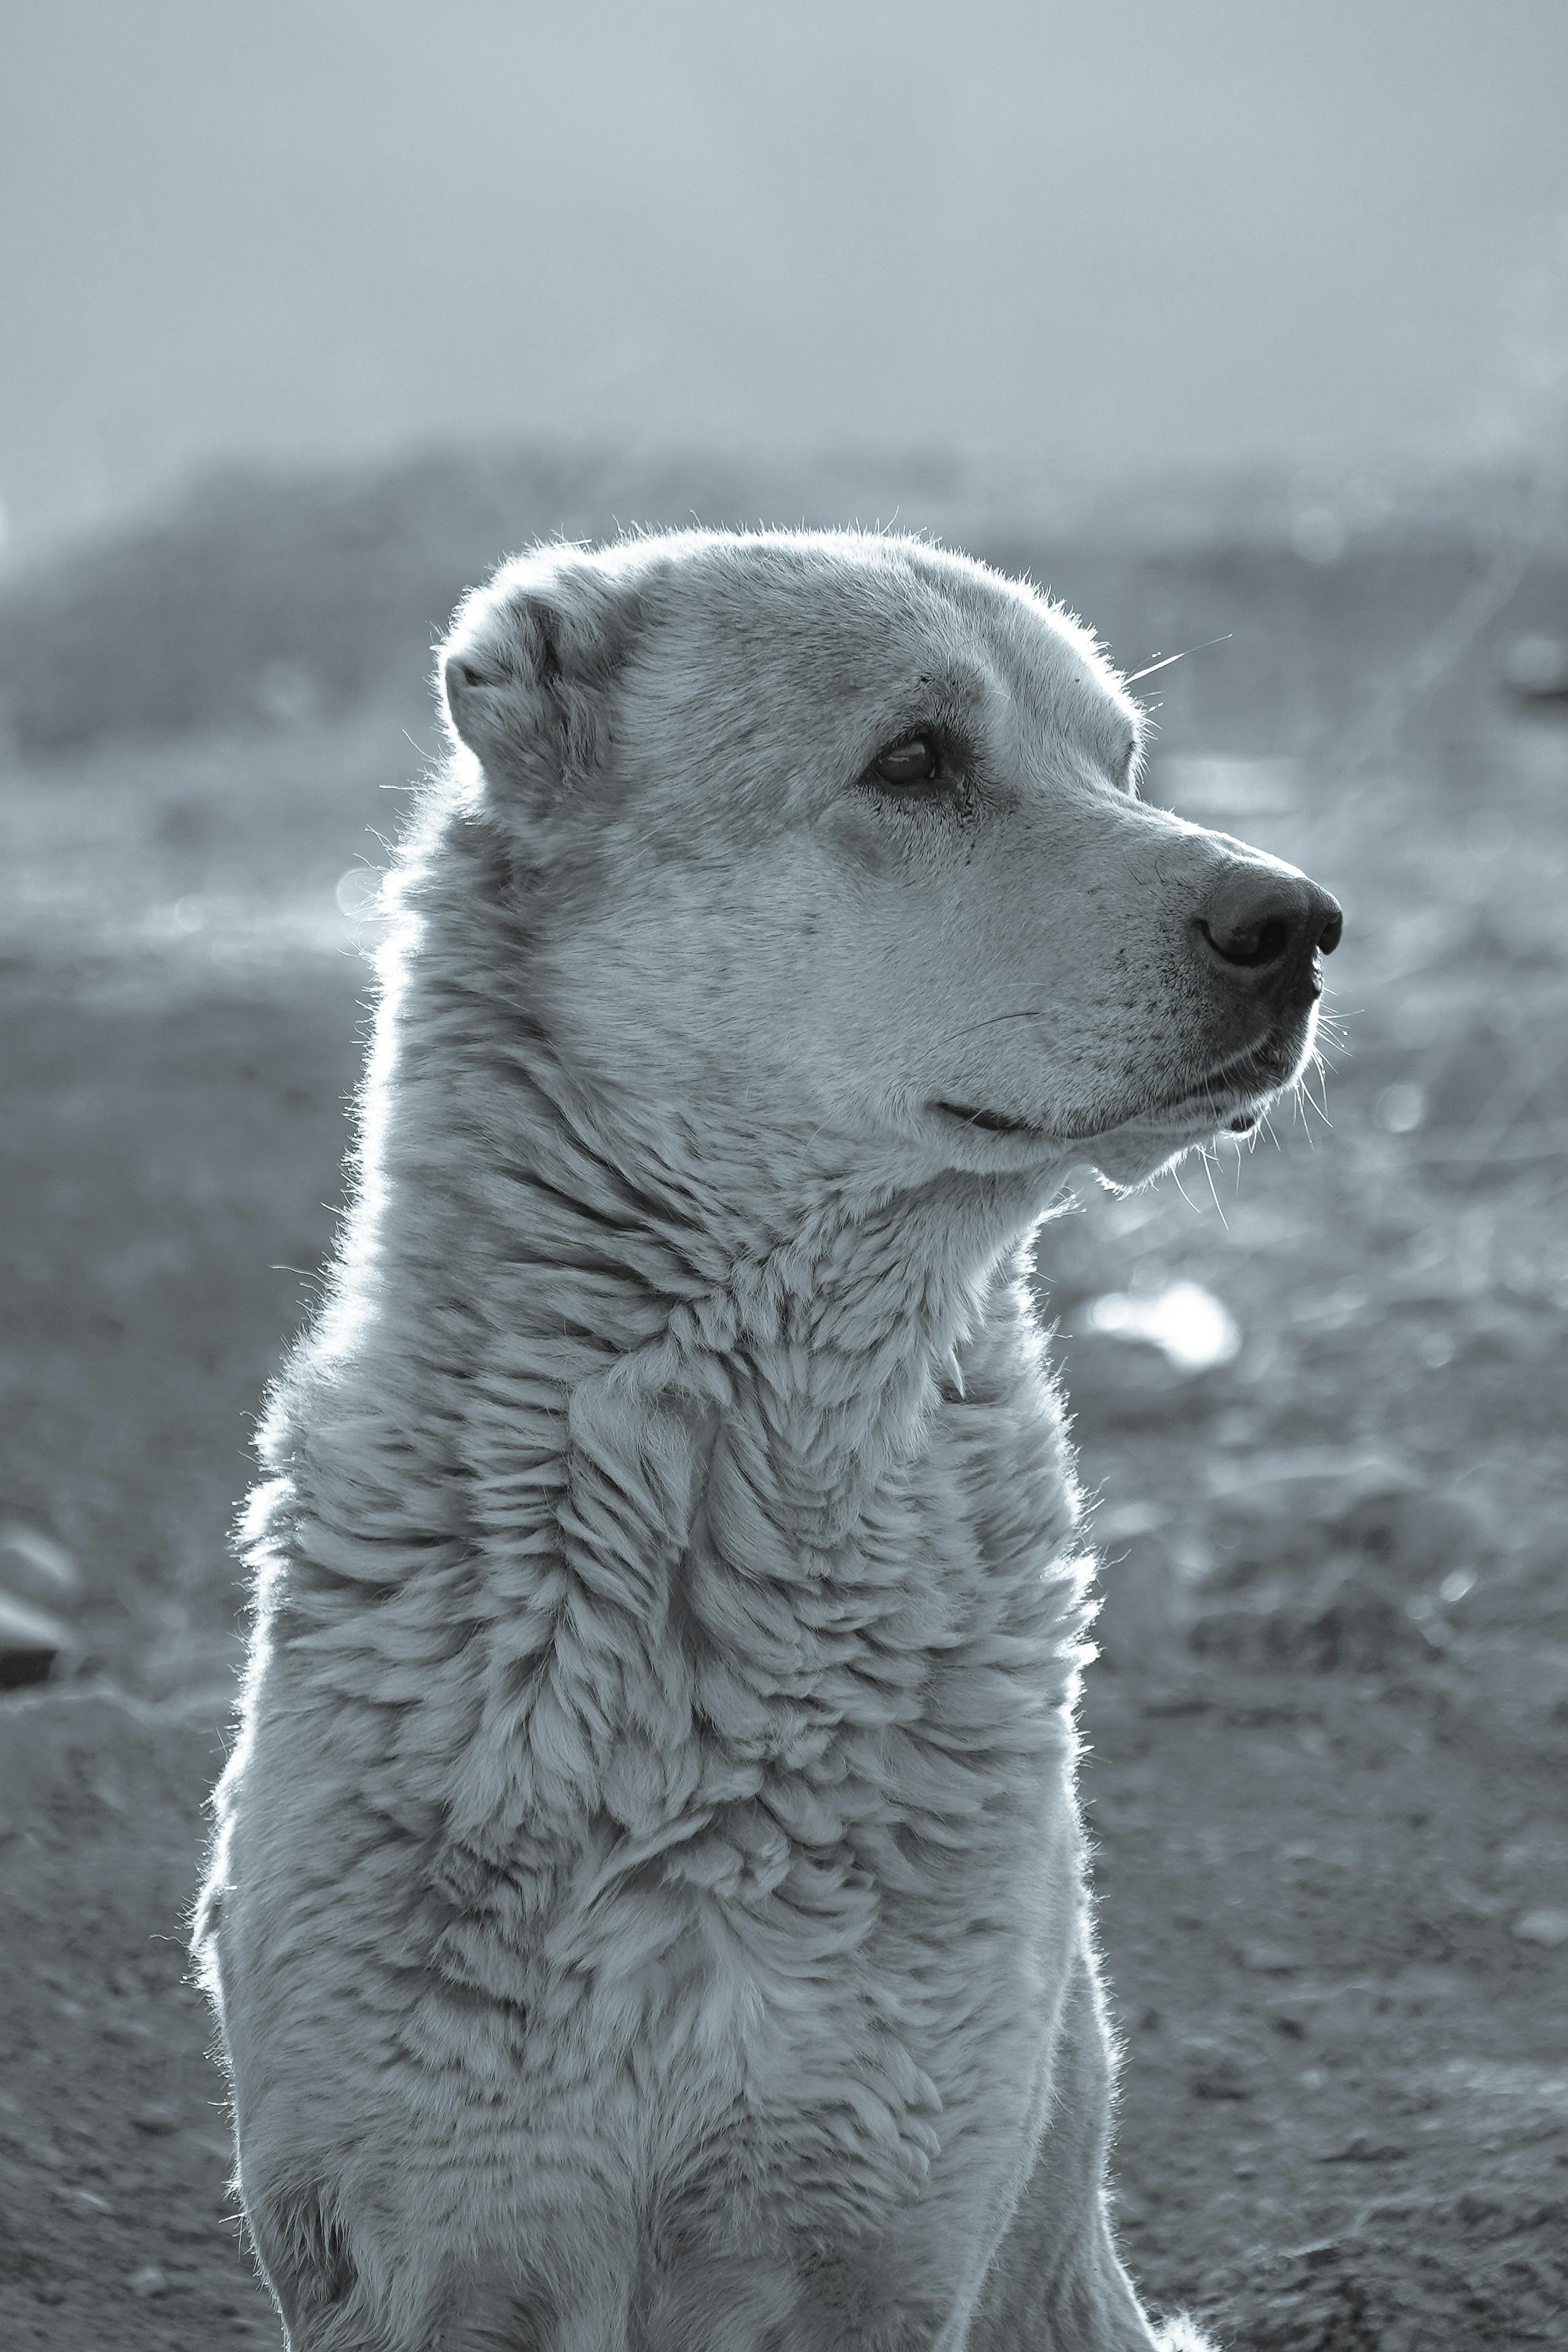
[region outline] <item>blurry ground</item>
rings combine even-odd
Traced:
[[[1474,2352],[1568,2339],[1568,1624],[1563,1433],[1568,1383],[1568,723],[1496,692],[1496,627],[1466,648],[1434,636],[1481,572],[1463,547],[1037,562],[1132,666],[1226,630],[1232,640],[1149,683],[1164,732],[1149,795],[1301,862],[1344,900],[1348,936],[1330,972],[1349,1048],[1330,1055],[1327,1115],[1286,1112],[1269,1139],[1120,1203],[1094,1192],[1045,1230],[1040,1255],[1108,1561],[1102,1659],[1089,1678],[1087,1772],[1112,2003],[1129,2044],[1118,2178],[1128,2261],[1156,2306],[1194,2305],[1229,2344],[1263,2352]],[[77,1650],[61,1679],[0,1700],[0,2342],[68,2351],[273,2341],[277,2328],[237,2249],[221,2097],[182,1940],[232,1683],[239,1597],[223,1546],[258,1400],[327,1249],[363,987],[353,870],[375,859],[431,731],[416,696],[322,711],[273,679],[270,729],[91,745],[3,774],[9,908],[1,962],[1,1521],[61,1546],[81,1567]],[[1561,582],[1527,583],[1498,625],[1568,625]],[[1169,1347],[1125,1336],[1151,1315]]]

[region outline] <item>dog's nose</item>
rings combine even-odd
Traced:
[[[1196,928],[1211,958],[1237,975],[1274,988],[1287,986],[1299,975],[1309,980],[1313,995],[1321,992],[1321,979],[1315,958],[1333,952],[1342,934],[1342,912],[1336,901],[1305,877],[1272,868],[1237,864],[1225,872],[1196,919]]]

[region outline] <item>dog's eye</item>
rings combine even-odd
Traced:
[[[871,772],[882,782],[895,786],[917,786],[932,782],[940,776],[942,762],[940,747],[933,738],[921,733],[886,750],[872,763]]]

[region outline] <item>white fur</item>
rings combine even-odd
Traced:
[[[526,558],[465,606],[446,654],[454,751],[404,845],[360,1125],[356,1195],[329,1307],[274,1393],[246,1539],[258,1580],[253,1661],[197,1937],[229,2056],[246,2211],[297,2352],[526,2346],[559,2352],[1130,2347],[1154,2341],[1110,2245],[1102,2189],[1110,2086],[1073,1790],[1072,1710],[1089,1610],[1062,1421],[1023,1282],[1031,1236],[1075,1158],[1132,1181],[1210,1130],[1227,1103],[1160,1107],[1223,1056],[1226,1015],[1183,961],[1189,903],[1229,847],[1131,800],[1138,715],[1085,631],[1023,587],[912,542],[846,536],[691,536]],[[939,721],[967,747],[963,793],[909,806],[862,780],[882,745]],[[1025,1122],[1003,1134],[932,1109],[943,1101]]]

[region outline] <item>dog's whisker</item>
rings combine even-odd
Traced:
[[[1014,1012],[999,1013],[965,1027],[947,1033],[936,1041],[939,1045],[945,1045],[975,1034],[984,1029],[1011,1021],[1041,1018],[1047,1008],[1035,1007]]]
[[[1177,1190],[1190,1212],[1196,1215],[1201,1213],[1182,1183],[1180,1167],[1173,1166],[1171,1172]]]
[[[1220,644],[1230,641],[1234,633],[1226,633],[1220,636],[1161,659],[1123,679],[1122,684],[1129,687],[1204,650],[1207,650]]]

